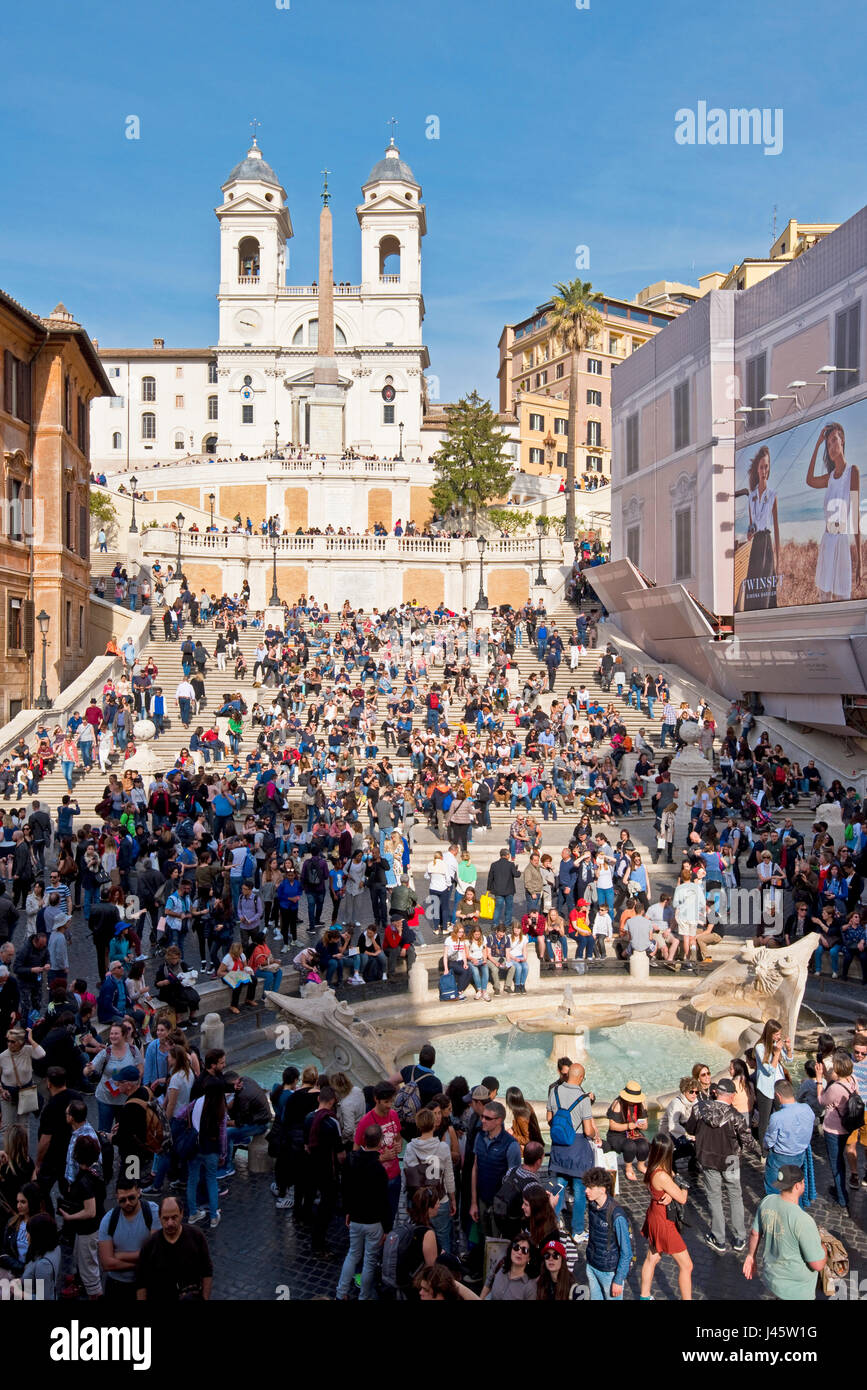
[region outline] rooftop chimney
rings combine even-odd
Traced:
[[[163,338],[153,338],[153,347],[156,349],[163,349],[165,345],[165,342]]]

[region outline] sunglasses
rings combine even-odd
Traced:
[[[512,1247],[512,1251],[518,1253],[523,1253],[529,1255],[529,1247],[526,1245],[518,1243],[513,1243]]]
[[[563,1258],[559,1253],[555,1252],[551,1252],[544,1255],[545,1262],[555,1261],[559,1261]]]

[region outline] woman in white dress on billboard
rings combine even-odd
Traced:
[[[860,518],[860,476],[857,466],[847,463],[845,456],[845,435],[842,425],[833,421],[822,429],[813,451],[806,479],[808,487],[825,490],[824,506],[825,530],[819,545],[815,582],[823,601],[852,599],[853,571],[851,550],[853,538],[855,546],[854,582],[860,588],[862,577]],[[824,443],[825,475],[817,477],[815,472],[818,451]]]

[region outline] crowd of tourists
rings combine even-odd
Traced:
[[[779,1135],[770,1112],[811,1103],[819,1109],[838,1204],[848,1203],[861,1141],[843,1143],[842,1093],[863,1082],[862,1047],[827,1049],[808,1076],[816,1094],[788,1096],[791,1045],[770,1022],[759,1045],[709,1092],[701,1069],[685,1081],[651,1144],[642,1085],[628,1078],[606,1114],[604,1147],[580,1065],[569,1063],[549,1101],[549,1165],[533,1106],[493,1078],[438,1080],[428,1051],[412,1074],[388,1078],[365,1097],[343,1075],[287,1074],[271,1096],[197,1044],[201,979],[221,979],[236,1017],[295,970],[299,985],[341,990],[393,981],[413,969],[421,939],[441,938],[440,996],[446,1000],[526,990],[533,968],[590,970],[607,957],[646,952],[661,969],[695,969],[719,935],[716,908],[749,866],[781,914],[763,913],[762,942],[779,946],[817,928],[834,973],[864,955],[860,908],[866,844],[857,795],[792,765],[764,735],[750,747],[750,715],[734,706],[722,738],[706,703],[673,702],[663,673],[638,670],[610,644],[600,647],[596,617],[580,612],[565,636],[541,606],[495,612],[486,671],[470,615],[403,605],[387,614],[329,610],[311,597],[285,606],[282,632],[248,609],[248,594],[195,597],[187,584],[162,613],[165,637],[178,640],[183,679],[165,693],[153,656],[122,645],[123,672],[63,728],[43,728],[0,767],[8,799],[0,858],[9,893],[0,893],[0,1072],[5,1170],[11,1169],[6,1248],[13,1274],[59,1280],[62,1250],[71,1244],[76,1289],[147,1298],[166,1276],[207,1296],[213,1272],[199,1222],[218,1226],[236,1149],[269,1132],[276,1198],[327,1258],[335,1211],[347,1216],[351,1247],[336,1296],[347,1297],[359,1263],[364,1298],[376,1287],[411,1297],[579,1297],[563,1244],[565,1202],[574,1243],[589,1239],[586,1280],[593,1297],[618,1296],[638,1241],[614,1205],[612,1152],[650,1188],[641,1296],[649,1296],[656,1259],[673,1254],[683,1296],[689,1293],[689,1255],[665,1208],[682,1206],[673,1165],[685,1156],[702,1175],[713,1220],[711,1248],[725,1249],[720,1192],[729,1192],[736,1253],[747,1238],[732,1186],[732,1154],[717,1142],[729,1106],[739,1151],[772,1135],[767,1199],[796,1206],[811,1191],[804,1124]],[[156,750],[167,717],[190,735],[171,768],[146,780],[127,766],[137,717],[154,722]],[[675,843],[676,796],[668,755],[695,738],[714,761],[714,776],[694,789],[685,843]],[[652,894],[647,866],[621,819],[652,808],[658,857],[682,859],[674,892]],[[818,798],[839,802],[846,829],[840,844],[817,822],[808,845],[785,811]],[[94,989],[69,969],[68,932],[79,908],[94,942]],[[544,708],[540,696],[566,660],[574,671],[591,651],[593,675]],[[82,824],[76,781],[97,762],[106,779],[94,819]],[[480,883],[473,838],[495,833],[491,810],[507,810],[501,847]],[[39,782],[59,761],[69,788],[53,820],[38,798]],[[557,856],[545,851],[545,825],[567,815],[575,828]],[[536,1192],[505,1209],[501,1188],[516,1168]],[[434,1185],[417,1179],[430,1148],[449,1157]],[[148,1252],[141,1281],[118,1233]],[[258,634],[251,673],[239,646],[245,626]],[[516,681],[519,648],[534,652],[538,671]],[[629,705],[646,721],[634,740],[622,720]],[[417,825],[428,824],[440,843],[420,853]],[[123,1179],[109,1212],[105,1186],[116,1165]],[[236,686],[254,680],[252,708],[226,677],[232,661]],[[491,1265],[481,1237],[510,1242]],[[27,1125],[38,1110],[38,1141],[32,1153]]]

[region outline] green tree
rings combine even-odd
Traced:
[[[488,507],[487,512],[487,518],[493,526],[511,536],[528,528],[534,521],[533,515],[530,511],[501,507]]]
[[[566,540],[574,541],[575,534],[575,467],[578,438],[579,353],[584,350],[590,337],[602,327],[602,316],[595,306],[603,297],[593,290],[591,283],[576,279],[571,282],[556,284],[552,310],[549,314],[549,325],[571,357],[570,363],[566,481]]]
[[[487,501],[507,495],[511,482],[511,464],[503,452],[509,437],[499,428],[489,400],[484,401],[475,390],[450,410],[446,435],[439,449],[432,459],[436,479],[430,493],[433,505],[440,514],[450,513],[469,521],[474,529],[480,511]]]
[[[98,533],[99,529],[104,529],[109,541],[113,540],[117,533],[118,514],[112,498],[108,494],[91,488],[89,496],[89,508],[92,532]]]

